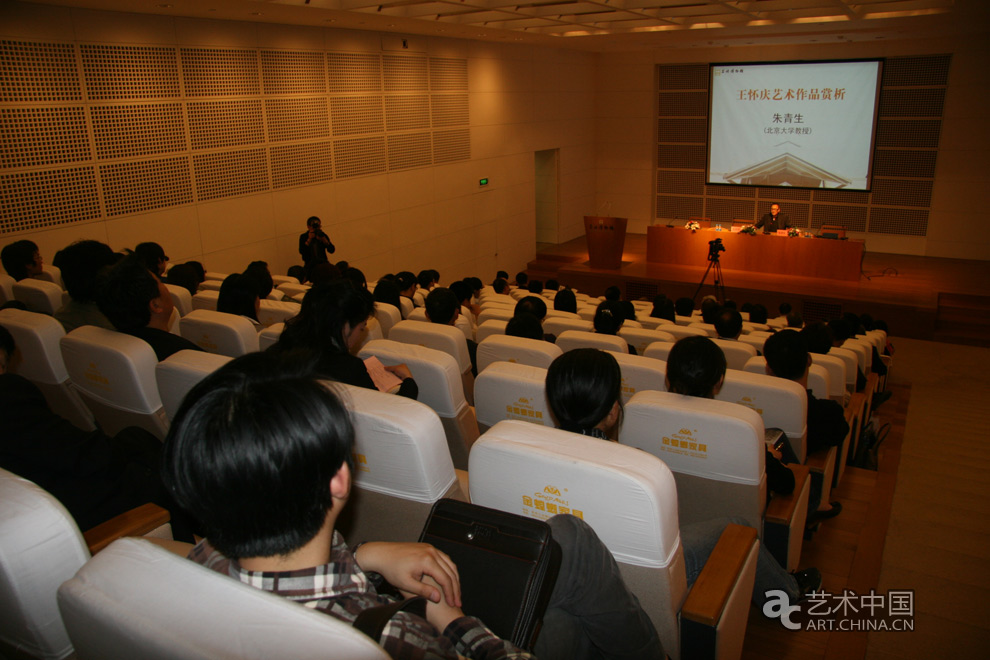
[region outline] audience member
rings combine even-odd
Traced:
[[[560,290],[560,285],[557,279],[549,278],[545,283],[544,288],[548,290],[555,291]]]
[[[70,299],[55,312],[54,316],[62,325],[66,333],[84,325],[91,325],[113,330],[113,325],[99,309],[95,301],[97,276],[102,269],[112,265],[116,258],[111,248],[106,244],[93,240],[82,240],[74,243],[59,251],[56,255],[54,265],[60,269],[64,283]]]
[[[577,314],[577,303],[574,291],[570,289],[559,289],[554,298],[554,310],[567,312]]]
[[[532,314],[525,312],[515,314],[507,323],[505,330],[505,335],[525,338],[543,341],[545,337],[542,325],[539,319]]]
[[[622,421],[621,388],[621,370],[615,358],[607,352],[589,348],[570,350],[554,360],[548,370],[546,384],[547,399],[556,422],[561,429],[605,440],[615,436]],[[787,593],[794,602],[821,588],[821,573],[813,567],[795,574],[788,574],[761,544],[758,558],[756,580],[752,601],[759,606],[765,602],[767,591],[779,589]],[[700,573],[726,525],[730,523],[747,525],[742,519],[716,519],[680,527],[688,589],[692,586]]]
[[[189,553],[191,559],[228,576],[287,597],[350,623],[366,608],[396,602],[379,594],[364,571],[378,573],[405,593],[427,596],[425,619],[405,611],[396,613],[378,641],[392,658],[471,658],[542,659],[595,657],[659,660],[665,656],[652,623],[622,582],[616,563],[588,525],[574,516],[555,516],[548,521],[564,557],[533,655],[495,636],[482,622],[461,612],[458,571],[448,556],[425,544],[366,543],[351,551],[334,527],[352,489],[354,429],[336,393],[305,371],[305,364],[274,360],[264,353],[245,356],[229,363],[194,387],[183,403],[165,445],[164,478],[180,503],[201,517],[207,537]]]
[[[789,328],[795,328],[799,330],[804,326],[804,322],[803,318],[799,313],[792,311],[786,317],[786,326]]]
[[[36,277],[43,272],[43,261],[38,246],[32,241],[24,239],[8,244],[0,251],[0,261],[8,275],[17,282],[30,277]]]
[[[134,254],[139,258],[146,268],[161,279],[165,274],[169,260],[161,245],[154,242],[144,242],[137,245],[134,250]]]
[[[401,312],[400,294],[397,286],[394,281],[387,279],[380,279],[377,283],[374,290],[373,295],[375,301],[388,304],[394,306],[397,310]]]
[[[449,289],[442,287],[436,287],[426,296],[425,305],[426,316],[431,323],[454,326],[459,315],[460,305],[456,295]],[[477,376],[477,343],[465,337],[471,364],[472,375]]]
[[[715,298],[711,296],[706,296],[703,300],[701,306],[701,311],[702,321],[707,324],[714,324],[715,319],[721,310],[721,306]]]
[[[650,316],[654,318],[658,318],[667,320],[673,323],[676,315],[674,301],[661,294],[654,300],[653,309]]]
[[[714,320],[714,325],[719,338],[724,339],[736,340],[742,332],[743,324],[741,313],[733,309],[723,309]]]
[[[621,300],[621,291],[619,287],[614,285],[606,288],[604,296],[606,301],[617,301]]]
[[[197,286],[205,281],[206,276],[206,272],[204,267],[201,262],[194,260],[186,261],[185,264],[192,267],[195,271],[197,279]]]
[[[164,285],[145,265],[136,253],[122,259],[100,277],[97,289],[97,303],[100,310],[118,331],[140,338],[152,346],[159,361],[163,360],[179,350],[201,350],[197,345],[178,335],[169,332],[169,325],[174,306],[171,296]]]
[[[328,262],[324,262],[316,265],[309,271],[308,278],[313,286],[341,279],[342,275],[335,265]]]
[[[750,323],[767,324],[768,318],[768,310],[763,304],[754,304],[750,311]]]
[[[515,279],[516,287],[524,289],[528,286],[528,275],[523,271],[519,271],[516,275]]]
[[[349,267],[344,271],[343,275],[345,279],[349,279],[358,289],[368,291],[367,281],[363,271],[355,267]]]
[[[352,354],[365,339],[367,321],[373,314],[374,302],[367,292],[356,289],[350,280],[339,279],[313,286],[304,296],[299,314],[285,322],[285,327],[278,340],[269,350],[283,354],[295,351],[307,351],[312,355],[316,372],[325,377],[349,384],[370,389],[377,389],[366,368],[363,360]],[[403,381],[395,393],[408,398],[418,398],[418,387],[407,366],[407,364],[384,367]]]
[[[257,280],[252,275],[235,273],[227,276],[221,285],[217,302],[216,311],[241,316],[249,319],[259,330],[258,313],[260,308],[259,287]]]
[[[675,312],[676,316],[686,317],[690,318],[693,314],[694,308],[694,301],[690,298],[682,297],[675,300]]]
[[[477,318],[481,311],[480,306],[472,302],[472,294],[473,292],[471,284],[466,279],[452,282],[449,288],[457,298],[460,305],[461,314],[471,322],[472,328],[476,326]]]
[[[260,299],[268,299],[274,288],[274,281],[266,261],[252,261],[242,274],[252,277],[255,281],[257,288],[257,294]]]
[[[616,336],[623,324],[625,320],[623,309],[620,301],[604,300],[598,306],[593,321],[594,330],[596,333]],[[638,354],[634,346],[627,344],[628,352],[633,355]]]
[[[527,288],[529,292],[535,295],[540,295],[544,288],[542,281],[534,279],[531,279],[528,283]]]
[[[289,267],[287,271],[287,276],[295,278],[299,284],[304,284],[307,280],[305,270],[302,266],[294,265]]]
[[[492,286],[495,294],[507,294],[509,289],[508,281],[504,278],[496,278],[493,282]]]
[[[619,301],[622,312],[625,320],[630,321],[636,321],[636,312],[635,305],[630,301]]]
[[[200,283],[196,270],[189,262],[172,266],[168,271],[165,279],[166,283],[182,287],[188,291],[191,296],[196,294]]]
[[[496,279],[503,279],[507,281],[509,280],[509,276],[506,270],[498,270],[496,274]]]

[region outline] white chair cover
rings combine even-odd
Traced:
[[[620,366],[622,381],[621,397],[624,405],[639,391],[650,390],[665,391],[665,384],[666,362],[654,358],[611,351]]]
[[[662,361],[665,363],[671,349],[672,349],[676,342],[662,342],[654,342],[648,346],[643,354],[648,357]]]
[[[290,301],[279,301],[266,299],[260,301],[260,306],[258,312],[258,322],[264,326],[270,326],[279,323],[283,323],[287,320],[297,315],[300,312],[301,304]]]
[[[495,320],[508,321],[512,319],[514,315],[513,308],[509,307],[495,306],[490,307],[484,307],[478,317],[479,326],[489,321]]]
[[[394,325],[389,334],[390,339],[405,343],[423,346],[444,352],[453,357],[457,362],[461,373],[471,370],[471,363],[466,341],[462,332],[453,326],[443,325],[427,322],[410,320],[406,320]]]
[[[716,400],[736,403],[755,411],[760,415],[766,428],[780,428],[787,435],[792,449],[802,464],[806,457],[805,445],[807,434],[807,395],[805,390],[796,382],[772,376],[728,369],[721,389],[716,395]]]
[[[660,341],[674,342],[676,341],[673,335],[665,331],[654,329],[627,327],[628,323],[627,321],[618,332],[618,336],[634,347],[639,355],[643,355],[650,343]]]
[[[263,351],[266,350],[277,342],[285,326],[285,323],[277,323],[262,329],[258,334],[259,350]]]
[[[165,283],[165,285],[168,290],[174,306],[180,316],[184,316],[192,311],[192,296],[186,288],[178,285]]]
[[[593,332],[573,330],[567,330],[556,336],[556,345],[564,352],[580,348],[594,348],[602,350],[628,353],[628,345],[625,339],[617,336],[601,334]]]
[[[221,367],[232,359],[227,356],[192,350],[180,350],[156,365],[155,374],[159,392],[165,412],[170,422],[173,420],[186,394],[201,380]]]
[[[195,310],[203,309],[216,311],[219,294],[219,290],[205,290],[201,288],[192,298],[192,309]]]
[[[711,340],[721,348],[726,359],[728,369],[743,370],[748,360],[757,355],[757,349],[750,344],[741,342],[734,340],[720,339],[716,338]]]
[[[479,373],[475,386],[475,401],[479,430],[483,432],[500,421],[506,419],[514,419],[552,427],[554,423],[549,404],[546,397],[546,368],[508,362],[494,362],[484,371]]]
[[[562,352],[560,347],[547,341],[496,334],[488,336],[478,345],[477,360],[479,375],[492,363],[502,361],[522,364],[546,369]]]
[[[69,378],[61,353],[60,341],[65,333],[60,323],[52,317],[44,314],[9,308],[0,311],[0,322],[12,335],[22,358],[11,372],[21,375],[34,383],[42,393],[51,411],[63,417],[81,429],[89,431],[96,429],[94,415],[82,400]]]
[[[29,278],[16,282],[12,286],[13,297],[23,303],[30,311],[52,315],[63,305],[63,289],[58,285],[52,282],[39,279]]]
[[[492,319],[479,324],[476,331],[476,340],[479,344],[491,335],[504,335],[508,320]]]
[[[383,337],[387,338],[393,326],[402,320],[400,309],[389,303],[375,302],[375,316],[382,328]]]
[[[180,334],[207,352],[236,357],[259,350],[258,333],[250,319],[236,315],[202,309],[196,309],[180,319]]]
[[[572,330],[587,332],[591,332],[594,330],[592,322],[582,319],[570,319],[555,317],[547,317],[543,322],[544,333],[552,334],[558,337],[565,331]]]
[[[824,355],[811,352],[812,366],[820,366],[826,369],[829,373],[829,397],[839,401],[844,401],[847,381],[846,374],[846,363],[839,357],[832,355]]]
[[[10,276],[4,273],[0,273],[0,304],[3,304],[12,300],[14,300],[13,287],[15,280]]]

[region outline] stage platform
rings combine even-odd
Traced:
[[[765,304],[773,317],[781,302],[788,302],[808,321],[832,318],[848,311],[873,314],[874,318],[886,320],[893,336],[990,346],[990,262],[866,252],[864,256],[861,276],[858,282],[749,272],[732,269],[732,255],[727,251],[720,256],[726,296],[740,304],[748,302]],[[626,238],[622,267],[615,270],[592,269],[587,263],[588,253],[584,236],[558,245],[538,244],[536,259],[528,263],[527,274],[538,279],[556,278],[562,285],[572,286],[591,295],[602,295],[608,286],[619,285],[627,299],[651,299],[661,292],[672,298],[702,296],[714,293],[714,280],[711,271],[698,291],[707,266],[707,251],[697,255],[697,266],[670,265],[647,262],[647,236],[642,234],[629,234]]]

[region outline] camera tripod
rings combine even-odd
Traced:
[[[708,265],[692,298],[693,300],[697,300],[697,296],[701,291],[707,279],[709,272],[713,272],[715,295],[721,305],[725,302],[725,290],[721,266],[718,251],[710,251],[708,258]]]

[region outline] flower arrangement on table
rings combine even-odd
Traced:
[[[791,227],[792,228],[788,228],[788,237],[798,237],[800,234],[799,230],[795,228]]]
[[[756,229],[753,224],[749,224],[739,230],[739,233],[752,235],[756,235]]]
[[[690,221],[686,223],[685,228],[690,230],[694,232],[701,228],[700,222],[696,221]]]

